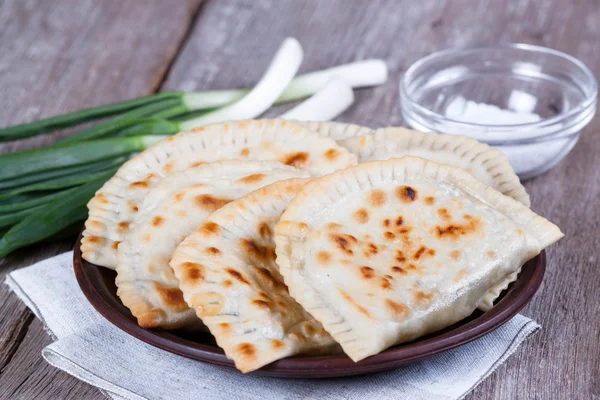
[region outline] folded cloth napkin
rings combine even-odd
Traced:
[[[5,279],[7,284],[44,324],[48,332],[56,341],[42,350],[43,357],[52,365],[102,390],[106,395],[115,399],[258,399],[262,400],[279,399],[405,399],[461,399],[508,358],[517,348],[523,340],[540,327],[535,322],[520,315],[488,335],[468,344],[433,357],[392,371],[356,377],[321,380],[297,380],[270,378],[241,374],[235,371],[209,365],[172,354],[144,343],[120,330],[104,319],[90,305],[79,288],[73,272],[71,251],[14,272]]]

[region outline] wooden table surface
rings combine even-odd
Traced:
[[[164,90],[197,90],[251,86],[259,77],[283,38],[294,35],[302,44],[306,55],[301,71],[308,71],[366,58],[383,58],[389,66],[390,78],[386,85],[357,92],[355,104],[339,119],[375,127],[402,124],[397,85],[403,73],[415,60],[436,50],[456,46],[482,45],[503,42],[522,42],[547,46],[569,53],[585,62],[598,77],[600,73],[600,5],[598,1],[546,0],[483,1],[451,0],[375,0],[303,1],[183,0],[172,2],[165,0],[0,0],[0,126],[11,125],[86,107],[128,99]],[[600,399],[600,327],[598,251],[600,247],[600,119],[596,118],[587,128],[573,151],[555,169],[525,183],[532,199],[533,209],[559,225],[567,236],[548,251],[549,266],[542,288],[523,312],[544,327],[466,398],[475,399]],[[0,399],[100,399],[104,397],[98,390],[50,366],[40,357],[42,348],[52,342],[39,322],[5,285],[0,285]],[[32,246],[0,260],[0,281],[11,271],[72,248],[72,240]],[[60,133],[0,146],[0,153],[48,143],[69,133]]]

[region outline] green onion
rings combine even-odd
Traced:
[[[171,135],[180,132],[181,130],[178,123],[158,118],[147,118],[143,119],[139,119],[138,123],[120,131],[118,135],[121,136],[156,135]]]
[[[184,97],[184,92],[165,92],[157,94],[121,102],[86,109],[57,116],[33,122],[0,129],[0,142],[21,139],[56,130],[74,126],[97,119],[107,117],[164,99],[175,99]]]
[[[0,240],[0,258],[14,250],[53,236],[74,223],[86,219],[88,211],[86,205],[100,187],[113,175],[111,171],[104,176],[84,185],[62,191],[61,196],[56,198],[50,203],[38,209],[10,228]]]
[[[0,141],[16,140],[73,126],[96,119],[122,114],[110,120],[79,132],[59,141],[56,145],[109,136],[121,130],[136,125],[139,117],[171,118],[177,115],[199,110],[218,109],[240,100],[250,93],[251,89],[240,89],[238,90],[212,90],[188,93],[180,92],[166,92],[118,103],[86,109],[26,124],[0,129]],[[303,99],[312,95],[335,76],[354,88],[358,88],[382,84],[387,78],[387,68],[382,60],[365,60],[306,74],[296,77],[278,97],[275,104]],[[250,115],[244,110],[250,102],[245,102],[233,109],[222,112],[220,116],[237,115]],[[206,121],[220,122],[219,114],[214,115]],[[197,124],[203,124],[202,120]]]
[[[175,122],[180,122],[195,118],[203,115],[209,112],[211,112],[215,110],[216,109],[207,109],[205,110],[197,110],[188,112],[169,118],[170,121]]]
[[[51,169],[83,165],[91,162],[108,159],[141,151],[160,140],[164,136],[138,136],[136,137],[121,137],[74,143],[68,146],[54,147],[31,150],[7,154],[0,156],[0,180],[18,177],[24,175],[45,171]]]
[[[387,65],[381,60],[364,60],[310,73],[297,77],[290,85],[276,103],[292,101],[305,98],[313,94],[326,85],[329,80],[335,77],[339,78],[353,88],[359,88],[377,85],[384,83],[387,79]]]
[[[240,120],[253,118],[261,114],[269,108],[285,90],[295,75],[302,61],[303,55],[302,48],[296,39],[287,38],[282,44],[263,76],[252,90],[242,98],[234,103],[194,119],[179,123],[180,130],[188,130],[192,128],[212,123],[230,120]]]
[[[121,165],[129,157],[119,157],[111,160],[103,160],[87,164],[48,170],[15,178],[0,181],[0,191],[6,191],[31,184],[35,184],[44,181],[62,178],[64,177],[87,176],[92,173],[105,170],[109,168]]]
[[[29,209],[17,211],[12,213],[0,214],[0,228],[4,228],[12,225],[20,221],[37,210],[41,209],[44,206],[37,206]]]
[[[184,104],[182,104],[177,106],[169,108],[159,112],[153,113],[154,114],[147,116],[152,118],[169,119],[185,113],[190,112],[190,109]],[[195,111],[197,110],[191,110],[193,111],[191,112]]]
[[[4,204],[0,204],[0,213],[9,213],[45,204],[50,202],[58,198],[62,195],[63,191],[55,192],[36,197],[29,196],[19,201],[11,202]]]
[[[74,174],[69,176],[57,178],[20,187],[4,193],[0,193],[0,203],[4,202],[9,199],[15,198],[16,196],[33,192],[41,192],[67,188],[79,185],[98,178],[105,175],[106,172],[111,171],[114,173],[119,169],[114,167],[112,168],[106,168],[99,172]]]
[[[181,106],[180,100],[176,99],[169,99],[155,103],[140,107],[116,117],[110,120],[69,136],[57,142],[56,146],[62,146],[66,144],[104,137],[129,127],[138,123],[140,117],[146,116]]]
[[[277,104],[303,99],[315,93],[331,79],[337,77],[345,82],[354,89],[379,85],[387,81],[387,66],[383,60],[371,59],[342,65],[335,67],[300,75],[293,79],[288,86],[275,102]],[[237,90],[216,90],[187,93],[183,96],[183,100],[190,110],[221,107],[240,99],[248,93],[251,89],[241,89]]]
[[[188,110],[201,110],[218,108],[236,101],[245,96],[251,89],[235,89],[233,90],[209,90],[197,92],[186,93],[183,98],[183,102],[186,106]]]
[[[17,204],[21,202],[26,202],[50,194],[54,193],[54,191],[43,191],[34,194],[32,193],[18,194],[10,196],[3,198],[0,202],[0,214],[4,212],[11,212],[17,210],[17,208],[8,210],[2,210],[1,208],[4,206]]]
[[[311,121],[328,121],[334,119],[348,108],[353,103],[354,99],[352,88],[339,78],[334,78],[312,96],[284,114],[279,117],[290,120]]]

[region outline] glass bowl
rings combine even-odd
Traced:
[[[407,71],[400,85],[401,107],[405,124],[414,129],[469,136],[498,148],[504,152],[521,179],[531,178],[549,170],[568,154],[579,138],[581,131],[592,119],[596,111],[598,84],[591,71],[580,61],[559,51],[537,46],[522,44],[509,44],[490,47],[442,50],[415,62]]]

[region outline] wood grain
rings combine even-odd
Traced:
[[[12,125],[87,107],[143,96],[158,90],[188,33],[200,5],[200,0],[179,1],[177,8],[164,1],[124,2],[119,0],[79,1],[8,0],[0,3],[0,85],[3,94],[0,98],[0,126]],[[99,391],[48,365],[41,357],[40,350],[51,342],[42,325],[8,289],[7,285],[0,285],[0,399],[106,398]],[[72,247],[73,239],[25,248],[0,261],[0,281],[10,271],[63,252]],[[58,132],[51,135],[0,145],[0,153],[44,145],[68,133]]]
[[[390,81],[381,87],[358,91],[355,104],[339,119],[377,127],[402,123],[398,100],[398,81],[408,66],[422,56],[443,48],[509,42],[523,42],[550,46],[579,58],[600,77],[600,5],[595,1],[514,0],[502,2],[460,0],[446,1],[429,0],[411,1],[374,0],[302,1],[258,1],[226,0],[212,1],[203,6],[193,29],[167,76],[162,76],[184,32],[184,26],[196,3],[178,9],[160,1],[139,3],[111,1],[80,3],[75,8],[70,1],[36,2],[14,0],[0,6],[0,85],[12,95],[0,98],[0,122],[10,124],[84,106],[136,96],[156,89],[156,85],[163,81],[161,88],[190,90],[251,86],[260,76],[276,48],[287,35],[298,38],[306,51],[302,72],[374,56],[385,59],[390,69]],[[541,323],[543,329],[525,342],[514,355],[466,398],[471,399],[600,399],[600,311],[598,307],[600,228],[600,169],[597,162],[600,151],[600,123],[598,117],[586,129],[579,143],[565,160],[549,172],[525,184],[532,197],[533,209],[559,225],[567,236],[548,251],[549,266],[542,289],[523,313]],[[102,398],[101,394],[50,367],[41,360],[40,349],[49,342],[36,319],[4,369],[0,382],[21,382],[21,388],[11,383],[8,398],[65,398],[72,389],[78,398]],[[22,336],[25,310],[0,289],[1,312],[0,327],[13,326],[13,337]],[[69,244],[40,246],[17,253],[4,261],[4,271],[56,253]],[[26,73],[15,72],[7,78],[7,68],[16,65]],[[280,106],[267,115],[276,115],[287,107]],[[118,10],[118,23],[107,21]],[[3,145],[0,150],[9,151],[13,146]],[[40,75],[40,84],[30,77]]]
[[[84,108],[138,97],[158,90],[186,32],[200,0],[181,1],[176,8],[164,1],[125,2],[118,0],[49,1],[37,0],[8,0],[2,2],[0,10],[0,84],[2,88],[0,99],[0,126],[13,125]],[[48,143],[67,134],[63,132],[19,142],[2,144],[2,152]]]
[[[0,399],[20,400],[41,399],[107,399],[104,395],[96,388],[82,382],[58,369],[52,367],[42,358],[40,353],[42,348],[50,344],[52,340],[44,330],[41,322],[36,318],[31,324],[17,352],[13,355],[12,360],[0,376]]]

